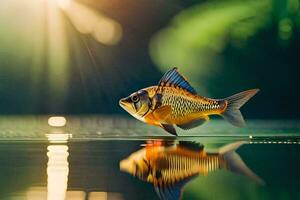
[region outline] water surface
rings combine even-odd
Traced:
[[[247,122],[248,127],[242,129],[233,127],[221,121],[215,120],[201,127],[194,129],[189,132],[179,131],[180,136],[176,138],[155,127],[151,127],[127,118],[95,116],[91,117],[67,117],[67,125],[62,128],[49,127],[47,123],[48,117],[11,117],[2,117],[0,125],[0,157],[1,161],[0,170],[0,199],[28,199],[32,200],[39,199],[57,200],[64,199],[76,199],[80,200],[107,199],[117,200],[124,199],[136,200],[159,199],[160,195],[155,191],[153,183],[141,179],[136,175],[120,170],[120,162],[134,153],[144,148],[147,143],[162,144],[167,141],[177,144],[184,142],[191,142],[203,146],[206,152],[216,152],[223,146],[241,141],[245,143],[236,150],[237,153],[249,169],[263,180],[265,184],[260,184],[248,177],[229,169],[223,168],[204,174],[200,173],[185,181],[181,199],[300,199],[299,182],[300,154],[300,128],[299,121],[289,121],[285,120],[269,121],[255,120]]]

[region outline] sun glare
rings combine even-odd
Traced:
[[[108,45],[113,45],[117,44],[120,40],[122,36],[122,28],[120,24],[116,21],[95,10],[75,1],[71,0],[56,0],[57,5],[67,16],[77,30],[78,31],[83,34],[89,34],[94,37],[94,39],[103,44]]]
[[[65,106],[64,103],[67,97],[67,93],[70,88],[70,84],[73,67],[72,62],[81,58],[70,53],[75,51],[69,48],[76,46],[81,46],[75,42],[82,41],[81,33],[94,39],[94,41],[106,46],[116,45],[121,41],[122,35],[122,27],[117,21],[94,9],[74,0],[28,0],[26,1],[12,0],[1,2],[0,11],[0,19],[1,35],[0,40],[1,46],[0,50],[6,52],[17,61],[21,60],[31,64],[30,67],[24,64],[24,69],[30,70],[30,80],[33,93],[36,94],[40,93],[39,86],[42,82],[47,90],[47,94],[46,103],[51,102],[49,110],[63,110]],[[69,38],[80,37],[73,40]],[[71,45],[70,41],[74,42]],[[86,46],[88,52],[88,46]]]
[[[70,7],[70,6],[72,2],[72,0],[55,0],[56,4],[62,9],[65,10]],[[52,0],[47,0],[50,1],[54,1]]]

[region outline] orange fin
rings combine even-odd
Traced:
[[[172,110],[171,106],[169,105],[164,105],[166,106],[162,106],[156,109],[153,113],[153,114],[157,121],[163,121],[171,114]]]

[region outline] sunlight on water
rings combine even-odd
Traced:
[[[58,133],[53,133],[45,135],[48,137],[50,143],[67,143],[67,141],[70,136],[70,134]]]
[[[295,121],[248,121],[248,127],[244,129],[234,128],[221,121],[213,120],[208,124],[191,132],[185,132],[179,137],[173,137],[158,129],[121,117],[79,117],[45,116],[30,118],[22,117],[19,122],[17,117],[5,118],[0,125],[0,158],[2,162],[2,169],[7,175],[0,174],[0,184],[10,183],[12,178],[26,180],[18,185],[8,185],[12,190],[3,200],[17,198],[21,200],[123,200],[149,200],[158,199],[165,195],[183,195],[183,200],[198,199],[213,199],[236,200],[249,197],[248,190],[255,197],[278,195],[278,192],[292,194],[283,200],[297,199],[298,180],[294,175],[298,172],[300,160],[297,156],[300,152],[299,123]],[[233,192],[240,191],[240,196],[236,197]],[[182,193],[177,191],[184,186]],[[11,153],[7,157],[7,149]],[[284,173],[278,174],[278,169]],[[234,184],[234,191],[230,186]]]
[[[194,142],[184,141],[179,138],[175,140],[151,139],[135,141],[125,140],[121,141],[111,140],[106,141],[74,142],[68,141],[68,145],[52,144],[43,147],[47,148],[47,161],[42,163],[46,165],[45,172],[41,166],[36,168],[37,163],[20,161],[7,166],[7,158],[0,154],[3,169],[7,167],[26,166],[35,169],[34,173],[26,173],[26,170],[22,172],[25,176],[27,181],[22,184],[22,188],[26,188],[26,192],[22,193],[17,187],[12,186],[13,190],[7,197],[0,199],[37,200],[58,200],[62,199],[69,200],[123,200],[127,199],[134,200],[149,200],[160,199],[162,195],[178,194],[173,192],[182,187],[183,200],[198,199],[212,199],[237,200],[246,198],[263,199],[259,197],[270,197],[284,193],[289,194],[284,198],[280,198],[286,200],[297,199],[298,178],[294,174],[298,172],[300,161],[297,155],[300,151],[298,143],[294,143],[292,139],[287,139],[276,142],[276,138],[265,140],[252,138],[258,143],[248,143],[235,138],[209,138],[205,137],[199,138],[194,137]],[[23,147],[11,142],[10,147],[20,152],[31,149],[31,153],[26,155],[26,159],[31,159],[35,152],[42,152],[35,160],[42,160],[45,156],[45,150],[37,143],[28,143]],[[125,159],[127,163],[120,170],[119,165]],[[0,175],[2,178],[0,184],[7,181],[7,177]],[[4,143],[0,143],[0,149],[7,148]],[[47,174],[47,180],[42,180],[43,174]],[[31,178],[39,180],[34,183],[30,182]],[[236,191],[240,192],[239,196],[234,195]],[[278,175],[278,168],[283,172]],[[21,176],[17,173],[14,178]],[[239,159],[230,159],[234,156]],[[163,188],[168,187],[168,192]],[[166,160],[169,164],[165,165]],[[127,171],[128,167],[132,169]]]
[[[38,117],[26,116],[20,117],[10,116],[8,117],[0,117],[1,122],[0,127],[0,140],[24,140],[47,141],[49,137],[51,141],[64,142],[63,138],[77,141],[84,140],[92,140],[96,139],[101,140],[105,140],[109,139],[114,140],[130,139],[134,140],[141,139],[148,137],[173,138],[174,137],[161,129],[153,126],[148,125],[131,118],[118,116],[97,116],[83,117],[69,116],[65,117],[67,124],[62,127],[57,127],[49,126],[48,120],[50,119],[49,116],[42,116]],[[202,137],[207,136],[214,137],[218,136],[227,137],[240,137],[249,140],[264,137],[271,137],[276,136],[277,138],[284,137],[298,137],[300,130],[300,124],[298,120],[282,121],[284,120],[246,120],[247,126],[244,128],[237,128],[232,126],[223,120],[212,119],[207,123],[200,127],[186,131],[178,130],[179,137],[187,139],[193,139],[193,137]],[[64,120],[63,118],[58,118],[59,120],[54,122],[62,125]]]
[[[60,145],[52,144],[47,147],[48,152],[47,153],[48,158],[47,169],[47,200],[64,200],[66,196],[66,193],[68,185],[68,181],[69,167],[68,158],[69,154],[67,145]],[[51,142],[63,143],[68,141],[68,134],[49,134],[47,139]],[[66,121],[64,117],[57,117],[53,118],[49,118],[48,122],[50,126],[53,121],[52,125],[65,125]]]
[[[45,134],[50,144],[47,147],[47,156],[48,158],[46,174],[47,174],[47,187],[39,186],[29,187],[26,193],[26,199],[29,200],[85,200],[83,199],[92,200],[124,200],[122,194],[115,192],[102,191],[94,190],[90,192],[84,190],[84,189],[69,187],[68,188],[69,182],[70,171],[68,158],[69,156],[69,147],[67,144],[69,139],[70,134],[66,134],[62,128],[57,128],[57,126],[53,126],[56,127],[50,134]],[[49,125],[53,124],[57,125],[56,121],[60,122],[60,120],[66,121],[65,117],[50,117],[49,120],[50,121]]]
[[[48,149],[48,151],[47,155],[49,159],[48,161],[47,168],[47,177],[48,175],[47,184],[47,199],[50,200],[64,200],[66,195],[68,179],[69,169],[68,157],[69,155],[68,150],[68,146],[64,145],[49,145],[47,149]]]
[[[56,127],[62,127],[66,125],[66,118],[61,116],[53,116],[55,117],[50,117],[48,120],[48,122],[49,126]]]
[[[49,117],[48,120],[48,124],[50,127],[54,127],[50,130],[50,134],[45,134],[48,139],[49,142],[52,143],[67,143],[68,139],[71,138],[72,138],[72,134],[65,133],[63,127],[66,126],[67,122],[66,118],[61,116],[55,116],[53,117]]]

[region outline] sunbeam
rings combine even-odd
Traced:
[[[95,42],[103,46],[117,45],[120,41],[122,37],[122,27],[118,22],[91,8],[81,3],[70,0],[29,0],[25,2],[21,2],[16,0],[2,2],[0,9],[0,23],[2,35],[0,39],[1,47],[0,52],[2,61],[8,58],[13,58],[11,67],[15,66],[14,62],[30,60],[30,65],[26,64],[21,68],[15,69],[20,75],[25,74],[30,70],[30,77],[28,77],[31,87],[29,92],[34,96],[41,95],[45,96],[44,103],[39,102],[40,105],[48,105],[47,110],[64,110],[66,101],[71,86],[71,80],[74,69],[74,57],[71,50],[72,46],[70,36],[79,36],[73,33],[78,33],[93,38]],[[89,47],[85,45],[86,50],[95,66],[94,57],[89,51]]]
[[[95,40],[105,45],[113,45],[117,44],[120,40],[122,36],[122,29],[120,24],[116,21],[106,16],[98,11],[96,11],[82,4],[75,1],[69,0],[56,0],[56,2],[59,7],[68,17],[76,29],[78,31],[83,34],[89,34],[93,36]]]

